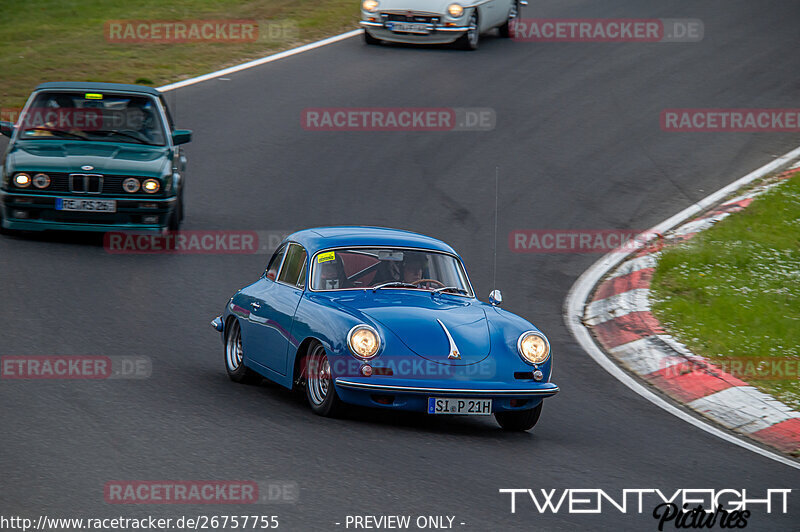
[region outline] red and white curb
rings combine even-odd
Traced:
[[[662,245],[688,239],[733,213],[743,209],[758,196],[781,181],[772,181],[729,200],[723,200],[738,189],[783,167],[800,156],[800,147],[728,186],[638,237],[644,243],[639,251],[628,255],[622,252],[610,253],[583,274],[572,288],[565,304],[565,319],[573,334],[590,355],[615,377],[652,402],[700,428],[755,452],[800,469],[798,462],[737,437],[691,415],[665,400],[640,382],[645,381],[673,399],[721,426],[783,452],[791,453],[800,450],[800,413],[715,366],[711,361],[695,354],[665,331],[651,311],[650,286]],[[800,172],[800,162],[779,175],[785,179]]]
[[[585,306],[584,323],[591,327],[601,345],[622,365],[671,397],[721,425],[785,452],[800,451],[800,413],[724,371],[710,361],[692,353],[682,344],[665,333],[650,309],[650,284],[659,254],[651,245],[642,254],[622,263],[597,286],[592,301]],[[778,183],[773,183],[756,188],[727,202],[665,235],[664,242],[688,239],[735,212],[742,210],[757,196]],[[800,172],[800,168],[793,168],[780,175],[785,178]]]

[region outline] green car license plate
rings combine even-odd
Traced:
[[[110,200],[80,199],[70,198],[57,198],[55,206],[56,210],[67,211],[89,212],[116,213],[116,200]]]

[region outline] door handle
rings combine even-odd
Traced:
[[[251,302],[251,308],[256,311],[260,309],[260,303],[256,302]]]

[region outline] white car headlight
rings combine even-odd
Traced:
[[[522,334],[519,338],[517,344],[519,355],[528,363],[537,365],[543,363],[548,359],[550,352],[550,348],[548,340],[541,333],[534,331],[529,331]]]
[[[377,355],[380,347],[380,337],[375,329],[365,324],[361,324],[353,327],[349,332],[347,338],[348,345],[352,353],[358,357],[364,359],[370,359]]]
[[[362,3],[362,7],[365,11],[370,12],[374,12],[377,8],[379,6],[379,2],[376,0],[364,0]]]
[[[448,14],[454,18],[458,18],[462,16],[464,12],[464,10],[462,6],[456,3],[448,5],[447,10]]]

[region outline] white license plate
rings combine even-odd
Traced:
[[[422,23],[389,22],[387,25],[388,29],[392,31],[399,32],[416,33],[425,34],[429,33],[431,29],[430,25]]]
[[[492,399],[449,398],[428,397],[428,414],[450,414],[473,415],[490,415],[492,412]]]
[[[112,213],[116,212],[116,200],[75,199],[73,198],[57,198],[55,206],[56,210],[68,211],[91,212]]]

